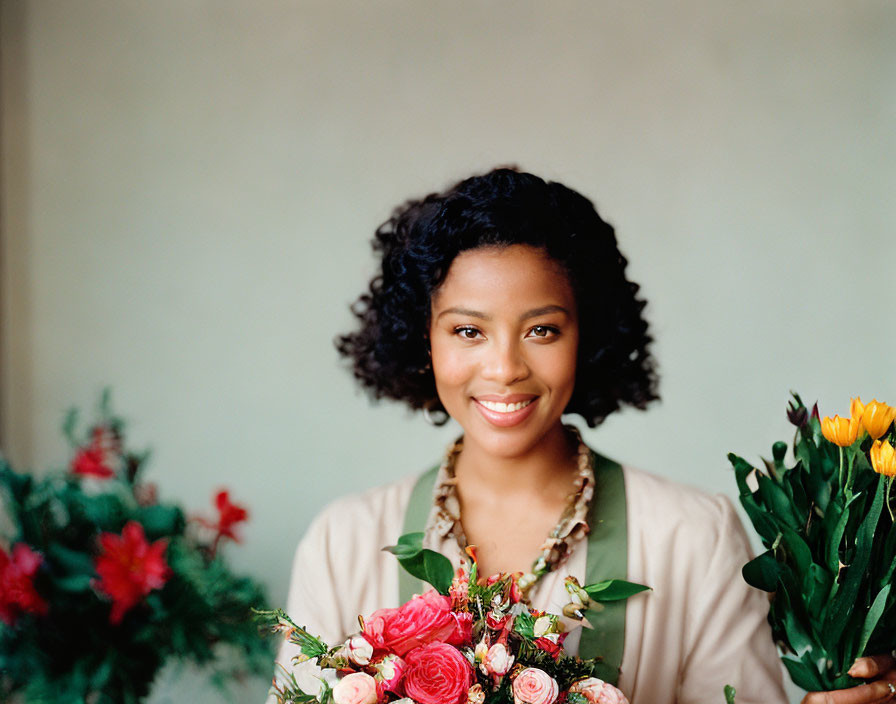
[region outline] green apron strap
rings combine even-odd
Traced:
[[[421,475],[417,480],[411,493],[404,517],[403,534],[415,532],[424,532],[432,505],[432,497],[439,466],[437,465]],[[399,605],[403,604],[411,599],[415,593],[421,593],[426,589],[423,581],[409,574],[397,562],[398,576]]]
[[[596,453],[592,453],[595,479],[595,489],[590,514],[585,583],[590,584],[609,579],[627,579],[627,531],[625,486],[623,470],[619,464]],[[580,658],[590,658],[600,656],[606,666],[603,679],[616,684],[622,659],[625,627],[625,600],[599,604],[587,612],[586,617],[594,628],[583,628],[579,649]]]

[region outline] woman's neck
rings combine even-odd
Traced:
[[[465,441],[455,466],[459,497],[463,504],[463,497],[471,492],[481,492],[488,495],[505,497],[511,500],[514,495],[550,492],[544,497],[550,501],[550,494],[562,499],[567,495],[577,467],[577,447],[559,422],[537,445],[524,455],[511,457],[498,457],[486,452],[479,446]]]

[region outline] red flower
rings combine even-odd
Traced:
[[[14,546],[10,556],[0,547],[0,619],[12,627],[21,613],[34,613],[42,615],[47,614],[48,606],[35,589],[32,580],[42,561],[41,555],[33,550],[25,543],[19,543]]]
[[[95,561],[95,569],[100,578],[94,582],[95,589],[112,598],[113,604],[109,619],[112,624],[120,623],[125,613],[136,605],[152,590],[161,588],[170,576],[170,570],[164,558],[167,541],[159,540],[150,545],[147,541],[142,525],[130,520],[123,528],[121,536],[111,533],[102,533],[99,539],[103,552]]]
[[[215,503],[219,514],[217,523],[213,525],[217,532],[219,537],[227,537],[239,543],[239,538],[234,531],[234,527],[248,519],[248,511],[242,506],[232,503],[229,498],[229,492],[226,490],[222,490],[215,496]]]
[[[99,424],[91,430],[91,439],[89,445],[78,449],[71,463],[71,470],[74,474],[82,476],[91,476],[101,478],[110,478],[115,475],[115,471],[110,465],[110,455],[117,455],[121,449],[120,438],[113,429]]]
[[[404,675],[403,683],[406,695],[420,704],[460,704],[467,700],[467,693],[474,680],[474,674],[470,664],[462,654],[453,646],[440,642],[434,642],[416,648],[409,652],[406,658],[407,668]]]
[[[71,472],[80,476],[91,476],[101,478],[111,478],[115,474],[112,468],[108,466],[104,449],[98,446],[91,445],[85,448],[80,448],[77,452],[71,463]]]
[[[455,622],[455,628],[452,634],[446,638],[446,642],[453,645],[464,646],[472,646],[472,638],[473,615],[468,612],[451,612]]]
[[[540,649],[546,652],[556,660],[562,652],[562,645],[566,634],[563,633],[553,639],[545,636],[540,637],[534,640],[534,644]]]

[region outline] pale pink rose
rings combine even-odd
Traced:
[[[334,704],[376,704],[378,697],[375,680],[368,674],[360,672],[346,675],[335,686],[332,691]]]
[[[594,677],[590,677],[576,682],[569,689],[569,693],[578,693],[584,696],[590,704],[629,704],[628,700],[622,692],[612,685]]]
[[[362,666],[369,664],[370,660],[373,655],[373,646],[362,634],[357,634],[350,637],[344,644],[343,649],[346,655],[354,664]]]
[[[537,668],[526,668],[519,673],[513,681],[512,690],[515,704],[553,704],[559,695],[558,683],[544,671]]]
[[[510,669],[514,661],[514,657],[509,652],[505,644],[501,643],[495,643],[489,649],[486,654],[480,667],[485,674],[499,677],[505,675]]]

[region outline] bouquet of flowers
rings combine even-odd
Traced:
[[[0,491],[11,519],[11,532],[0,544],[0,700],[7,701],[16,693],[28,702],[115,704],[138,702],[147,695],[156,673],[171,657],[217,667],[211,678],[218,684],[249,671],[266,672],[272,656],[270,644],[259,638],[251,607],[266,601],[262,587],[251,579],[233,574],[218,550],[224,540],[237,540],[236,527],[249,517],[245,508],[231,502],[227,490],[216,495],[217,517],[187,519],[179,505],[158,501],[156,486],[142,482],[141,470],[148,455],[126,450],[122,421],[111,414],[107,394],[103,395],[100,420],[82,438],[76,433],[77,415],[71,411],[64,426],[75,452],[67,471],[36,477],[16,472],[0,458]]]
[[[381,609],[361,621],[361,630],[333,648],[292,621],[283,611],[263,612],[274,628],[302,650],[294,669],[275,679],[272,691],[278,703],[341,704],[372,704],[390,702],[405,704],[549,704],[560,702],[587,704],[627,704],[627,699],[617,688],[601,679],[616,676],[601,660],[584,660],[564,654],[562,645],[566,636],[562,617],[530,609],[522,599],[516,575],[498,575],[479,581],[475,549],[468,547],[469,563],[455,572],[447,558],[422,546],[422,532],[404,535],[391,550],[406,570],[435,586],[396,609]],[[571,602],[564,609],[565,617],[582,619],[586,610],[600,602],[624,599],[648,588],[616,579],[581,587],[573,577],[565,581]]]
[[[767,550],[742,568],[747,583],[774,594],[768,617],[783,653],[782,659],[794,683],[807,690],[826,691],[853,686],[859,683],[847,674],[854,660],[861,655],[889,652],[896,646],[896,595],[890,589],[896,563],[896,535],[891,487],[896,471],[894,420],[896,409],[876,400],[866,405],[853,398],[849,417],[820,417],[816,405],[810,413],[796,393],[788,409],[788,419],[797,427],[792,448],[793,465],[785,464],[788,445],[779,441],[772,446],[772,459],[761,469],[730,453],[739,489],[741,503]]]

